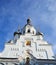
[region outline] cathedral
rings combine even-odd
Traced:
[[[36,30],[34,26],[31,24],[31,20],[29,19],[27,19],[27,22],[22,29],[22,32],[19,28],[15,33],[14,31],[14,36],[13,40],[8,41],[5,45],[5,47],[3,51],[1,52],[0,53],[0,65],[56,65],[56,61],[55,56],[52,49],[52,45],[48,43],[48,42],[44,40],[44,34],[41,32]]]

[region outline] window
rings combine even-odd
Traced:
[[[30,33],[30,29],[28,29],[28,33]]]
[[[33,33],[34,35],[34,30]]]
[[[19,48],[11,48],[11,51],[19,51]]]

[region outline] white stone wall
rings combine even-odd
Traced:
[[[38,40],[37,37],[38,36],[32,35],[34,36],[30,35],[32,36],[28,35],[21,35],[19,39],[17,40],[16,44],[14,44],[8,43],[10,44],[5,44],[5,47],[3,52],[1,54],[0,52],[0,57],[4,57],[13,58],[18,58],[20,56],[24,56],[25,55],[25,51],[28,49],[33,52],[31,52],[32,54],[32,55],[38,59],[38,58],[41,59],[55,59],[51,56],[54,56],[51,45],[50,45],[45,41],[41,38],[40,39],[40,35]],[[26,46],[26,41],[29,40],[31,41],[31,46]]]

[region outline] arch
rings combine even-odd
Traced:
[[[30,29],[29,28],[27,32],[30,33]]]
[[[30,58],[28,57],[26,57],[26,61],[25,65],[30,65]]]

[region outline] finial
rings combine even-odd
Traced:
[[[30,18],[27,19],[27,24],[30,24],[31,22]]]
[[[20,26],[18,26],[18,32],[20,32]]]
[[[43,33],[40,32],[40,27],[38,27],[37,31],[37,35],[42,35],[43,37]]]
[[[38,25],[37,32],[40,32],[40,27]]]

